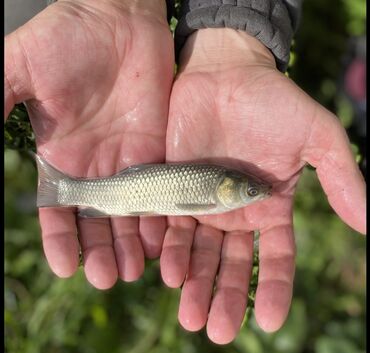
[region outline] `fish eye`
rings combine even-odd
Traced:
[[[258,189],[254,187],[251,187],[247,189],[247,192],[249,196],[254,197],[258,195]]]

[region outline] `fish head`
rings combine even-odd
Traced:
[[[242,182],[240,189],[240,195],[242,200],[245,205],[249,204],[253,202],[260,201],[270,197],[272,194],[272,186],[254,177],[248,176]]]
[[[226,172],[218,186],[217,191],[217,198],[222,205],[230,209],[241,207],[256,201],[262,200],[270,196],[271,196],[271,186],[263,182],[258,179],[236,171]]]

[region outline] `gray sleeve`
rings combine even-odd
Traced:
[[[287,8],[288,10],[293,29],[295,33],[299,25],[301,15],[302,7],[303,0],[283,0],[283,2]]]
[[[179,53],[187,37],[198,29],[205,28],[215,28],[226,27],[244,31],[260,40],[266,47],[270,49],[276,60],[277,68],[282,71],[286,71],[289,61],[290,47],[293,36],[298,26],[301,10],[302,0],[184,0],[181,5],[179,20],[176,30],[175,36],[176,52]]]
[[[38,13],[44,9],[48,4],[51,0],[5,0],[4,5],[4,31],[6,35],[12,32],[18,28],[23,25]]]

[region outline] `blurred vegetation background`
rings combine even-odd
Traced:
[[[306,168],[300,181],[295,200],[294,218],[297,247],[297,266],[292,307],[286,325],[278,333],[268,334],[261,332],[255,322],[252,308],[248,309],[249,313],[236,340],[225,347],[216,346],[208,340],[204,331],[194,334],[185,332],[176,321],[180,291],[166,288],[161,281],[158,261],[147,261],[144,277],[132,284],[119,283],[109,291],[98,291],[88,284],[81,268],[72,279],[62,280],[54,276],[49,269],[43,254],[35,202],[37,179],[36,168],[26,152],[35,145],[25,108],[19,104],[13,111],[5,129],[5,352],[18,353],[64,352],[97,353],[235,352],[258,353],[362,353],[366,351],[365,328],[365,263],[366,257],[364,237],[347,227],[332,211],[312,169]],[[366,0],[305,0],[301,24],[295,40],[289,74],[303,89],[337,115],[347,129],[351,139],[354,153],[364,172],[366,168],[364,145],[366,137],[364,130],[358,127],[358,121],[365,119],[343,87],[343,79],[346,68],[353,57],[353,43],[365,36]]]

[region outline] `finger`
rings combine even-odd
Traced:
[[[278,330],[284,322],[288,314],[292,297],[294,273],[295,269],[295,245],[292,227],[290,225],[281,225],[261,232],[259,243],[259,270],[258,283],[256,295],[255,308],[256,321],[261,328],[267,332],[272,332]]]
[[[20,103],[34,97],[34,91],[33,87],[27,59],[27,53],[21,43],[20,39],[23,31],[20,29],[5,37],[4,76],[4,90],[5,96],[4,103],[4,119],[6,120],[8,116],[15,104]]]
[[[99,289],[107,289],[112,287],[115,283],[118,277],[117,268],[113,247],[112,234],[109,219],[97,218],[86,218],[78,217],[78,222],[79,236],[84,263],[85,274],[88,281],[94,286]]]
[[[163,248],[160,259],[160,265],[162,278],[166,285],[172,288],[177,288],[183,284],[189,265],[190,253],[197,221],[191,217],[168,217],[168,224],[169,226],[166,232],[163,244]]]
[[[69,208],[39,208],[39,217],[42,233],[43,248],[49,265],[52,271],[58,276],[64,278],[72,276],[78,268],[79,260],[79,244],[77,236],[77,230],[74,210]]]
[[[223,241],[220,268],[217,279],[216,292],[212,302],[207,325],[207,333],[209,338],[214,342],[218,344],[226,344],[232,341],[236,336],[241,326],[245,313],[248,295],[248,290],[253,262],[253,233],[236,231],[226,233]]]
[[[311,133],[306,141],[305,146],[302,152],[302,159],[306,161],[316,168],[317,175],[331,205],[336,212],[349,226],[362,233],[366,233],[366,187],[365,182],[352,154],[350,144],[345,131],[336,117],[324,108],[318,105],[316,111],[317,113],[311,127]]]
[[[139,236],[139,221],[138,217],[118,217],[116,218],[111,218],[111,223],[114,242],[114,246],[119,276],[124,281],[129,282],[137,280],[144,273],[145,262],[144,253]]]
[[[188,274],[183,287],[180,302],[178,318],[181,325],[186,329],[190,331],[196,331],[201,329],[206,323],[212,295],[214,282],[219,263],[223,235],[222,231],[203,225],[199,225],[196,229]]]
[[[143,247],[145,256],[148,258],[153,259],[159,257],[161,253],[163,241],[167,226],[166,217],[141,217],[139,227],[141,243]]]

